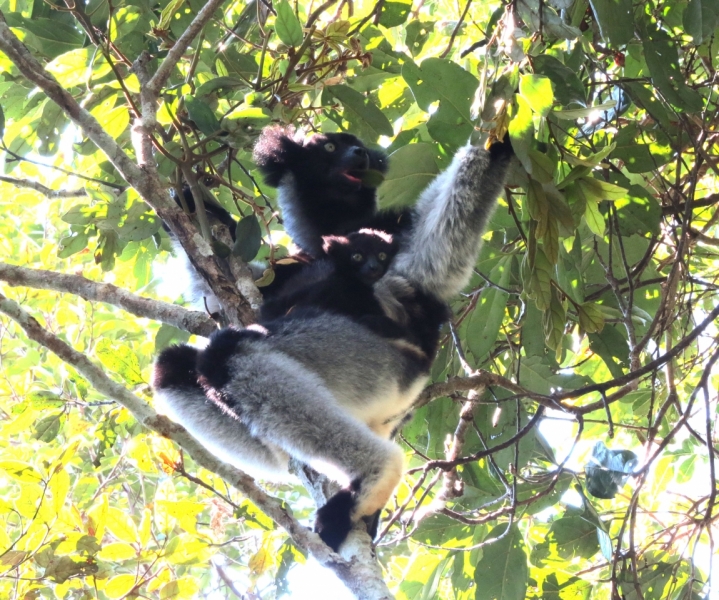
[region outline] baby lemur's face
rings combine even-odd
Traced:
[[[334,261],[337,272],[351,273],[364,284],[371,285],[380,279],[386,272],[389,265],[397,252],[397,245],[391,235],[381,232],[367,229],[352,233],[345,236],[325,236],[325,253]]]

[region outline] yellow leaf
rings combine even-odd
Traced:
[[[156,469],[153,463],[151,455],[149,450],[147,436],[141,435],[132,439],[128,455],[135,463],[139,469],[145,472],[150,472],[155,473]]]
[[[97,555],[101,559],[107,561],[116,561],[129,560],[137,557],[137,551],[129,544],[122,542],[106,544]]]
[[[123,574],[114,577],[108,581],[103,590],[106,595],[111,599],[118,599],[122,598],[134,588],[136,584],[135,575]]]
[[[143,511],[142,519],[139,531],[139,541],[142,548],[147,548],[148,545],[151,539],[152,513],[147,507]]]
[[[167,583],[161,590],[159,596],[161,600],[190,600],[194,598],[199,590],[199,588],[194,578],[186,576]]]
[[[155,502],[155,516],[166,522],[167,517],[175,519],[182,530],[191,533],[196,533],[196,526],[197,516],[206,506],[202,503],[187,501],[177,501],[159,500]]]
[[[21,488],[20,496],[15,502],[15,507],[22,517],[33,519],[37,510],[38,504],[43,494],[43,490],[42,486],[32,483],[25,483]]]
[[[91,508],[88,513],[92,523],[88,529],[88,533],[95,536],[99,541],[103,538],[108,516],[109,506],[107,494],[102,494],[100,501]]]
[[[248,565],[251,571],[251,575],[256,577],[264,573],[271,563],[267,550],[263,547],[249,559]]]
[[[59,514],[64,505],[70,486],[70,475],[63,469],[61,469],[52,476],[48,484],[48,487],[52,495],[52,506],[55,514]]]
[[[38,471],[31,465],[24,462],[12,460],[4,460],[0,462],[0,471],[4,471],[9,476],[21,482],[38,482],[42,481],[42,477]]]
[[[129,515],[122,511],[113,507],[109,507],[107,515],[106,527],[115,537],[122,541],[125,541],[130,543],[137,542],[138,538],[138,532],[135,523]]]

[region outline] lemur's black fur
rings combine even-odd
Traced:
[[[372,230],[361,230],[345,236],[325,236],[324,241],[324,256],[305,266],[301,272],[292,278],[272,297],[265,300],[261,309],[261,322],[280,318],[299,308],[315,307],[327,311],[346,315],[358,319],[365,317],[382,317],[384,313],[374,294],[372,285],[383,276],[397,251],[397,244],[389,234]]]

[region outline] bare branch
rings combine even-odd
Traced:
[[[74,368],[98,391],[122,405],[145,427],[175,442],[192,456],[198,465],[215,473],[236,488],[276,523],[287,531],[298,548],[309,552],[322,564],[336,573],[359,600],[392,600],[391,596],[383,580],[380,567],[372,557],[371,545],[368,535],[354,531],[343,546],[343,553],[348,559],[343,559],[322,542],[318,536],[303,526],[283,507],[283,503],[269,496],[257,486],[253,479],[239,470],[219,460],[210,453],[180,426],[154,411],[150,405],[110,378],[84,355],[71,347],[65,342],[42,327],[37,321],[15,302],[0,294],[0,311],[8,316],[22,328],[30,339],[48,349]]]
[[[10,265],[0,262],[0,279],[13,286],[24,286],[73,294],[89,301],[99,301],[113,305],[139,317],[147,318],[162,322],[197,335],[207,337],[218,328],[214,321],[201,312],[188,310],[176,305],[135,295],[123,289],[110,284],[96,282],[79,275],[64,274],[51,271],[39,270]]]
[[[54,190],[37,182],[5,176],[0,176],[0,182],[4,182],[19,188],[33,189],[51,199],[60,198],[69,198],[86,196],[87,194],[84,188],[82,188],[75,190]]]

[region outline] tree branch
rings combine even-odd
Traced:
[[[86,196],[87,194],[84,188],[82,188],[75,190],[54,190],[37,182],[5,176],[0,176],[0,182],[4,182],[19,188],[33,189],[51,199],[60,198],[69,198]]]
[[[135,419],[148,429],[175,442],[187,452],[199,466],[215,473],[240,491],[279,526],[286,530],[298,548],[311,553],[322,565],[333,570],[359,600],[392,600],[391,596],[383,580],[380,567],[372,555],[369,537],[365,534],[352,533],[343,547],[343,555],[353,554],[345,559],[334,553],[321,540],[318,536],[303,526],[283,507],[284,503],[268,495],[256,485],[253,479],[241,471],[219,460],[210,453],[181,427],[163,416],[156,414],[150,405],[121,385],[112,380],[83,354],[74,349],[61,339],[44,329],[34,318],[15,302],[0,294],[0,311],[8,316],[22,328],[30,339],[51,351],[76,370],[99,392],[116,401],[132,413]]]
[[[12,286],[22,286],[73,294],[86,300],[104,302],[118,307],[136,316],[162,322],[197,335],[207,337],[217,329],[217,324],[203,313],[185,309],[176,305],[135,295],[123,289],[110,284],[96,282],[79,275],[73,275],[16,266],[0,262],[0,279]]]

